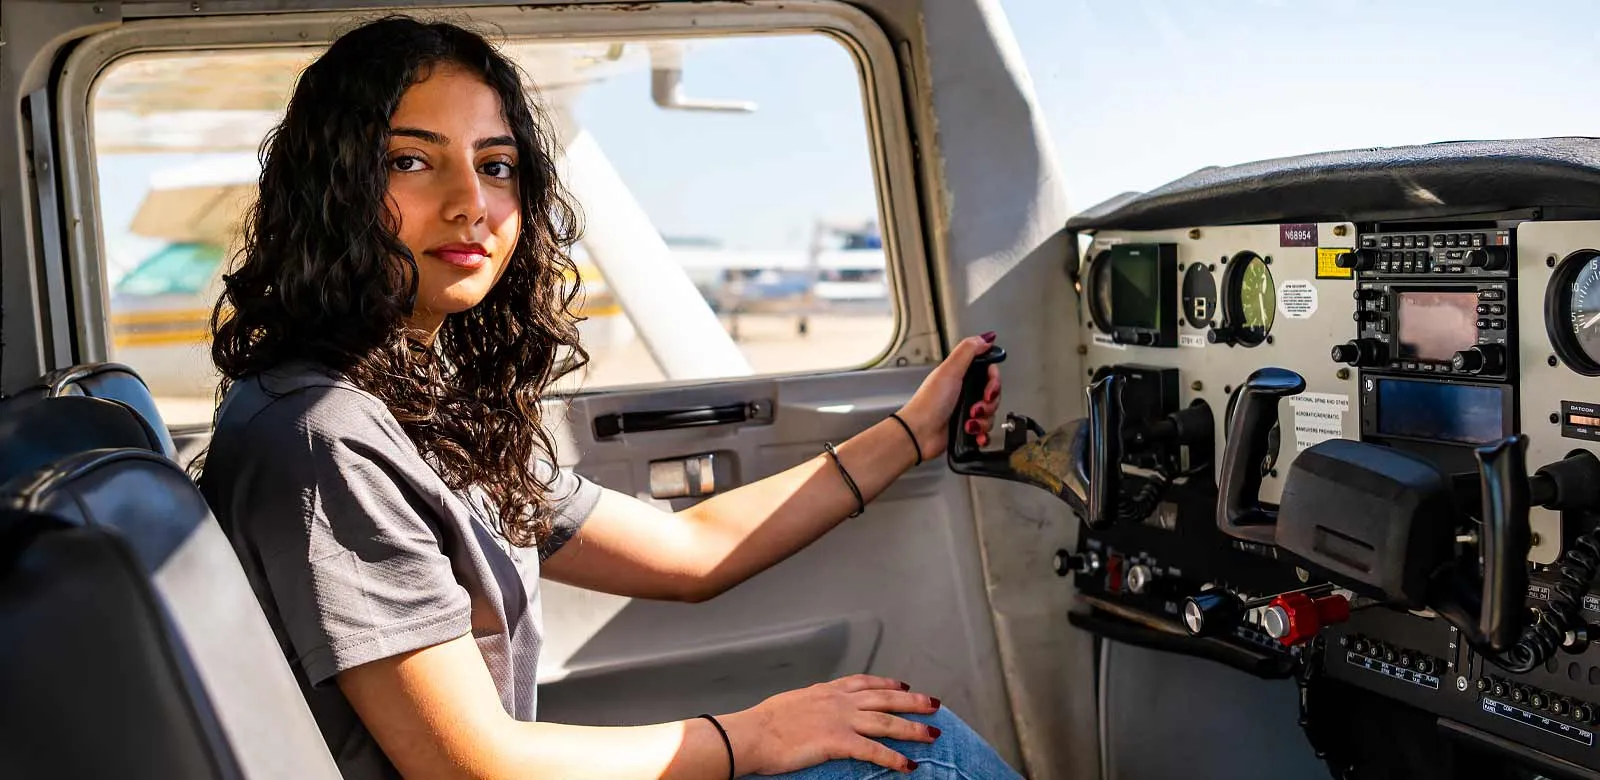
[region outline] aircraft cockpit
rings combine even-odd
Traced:
[[[1296,720],[1334,777],[1590,776],[1600,765],[1595,749],[1600,677],[1592,644],[1600,635],[1600,458],[1600,401],[1592,387],[1600,334],[1600,142],[1585,137],[1452,143],[1311,155],[1211,169],[1085,211],[1068,222],[1084,250],[1074,278],[1080,300],[1086,416],[1056,428],[1020,413],[1009,413],[1006,442],[986,451],[953,437],[949,462],[959,472],[1031,485],[1059,497],[1084,523],[1075,546],[1055,552],[1054,571],[1074,584],[1080,600],[1067,617],[1075,628],[1121,643],[1204,659],[1262,679],[1293,680],[1299,691]],[[1195,715],[1149,712],[1144,728]],[[1000,344],[984,361],[1015,359]]]
[[[1159,112],[1114,110],[1080,81],[1144,96],[1143,62],[1117,57],[1138,89],[1099,75],[1116,37],[1050,30],[1048,45],[1084,71],[1049,107],[1017,50],[1032,15],[1063,4],[981,0],[809,0],[463,3],[267,0],[6,1],[0,18],[0,450],[0,777],[336,778],[338,769],[229,541],[189,477],[210,443],[217,399],[208,321],[262,168],[257,153],[303,67],[357,18],[393,10],[452,13],[492,28],[546,100],[561,177],[587,220],[568,277],[591,365],[567,358],[539,406],[560,466],[655,509],[677,514],[797,465],[890,419],[965,335],[999,334],[966,374],[941,456],[911,465],[856,517],[725,592],[652,599],[543,582],[538,719],[593,727],[649,724],[746,708],[770,695],[857,673],[895,677],[935,693],[1021,775],[1042,780],[1600,779],[1600,139],[1569,136],[1370,146],[1288,126],[1270,131],[1321,151],[1286,156],[1243,130],[1203,169],[1158,153],[1159,134],[1188,131]],[[1129,191],[1082,208],[1062,182],[1092,158]],[[995,431],[981,439],[965,425],[996,366],[1004,385]],[[1358,81],[1290,108],[1343,122],[1324,108],[1372,86]],[[1262,67],[1208,39],[1209,67]],[[1250,27],[1209,8],[1190,12],[1212,32]],[[1333,30],[1368,18],[1342,12],[1317,21]],[[1148,43],[1151,27],[1134,14],[1127,40]]]

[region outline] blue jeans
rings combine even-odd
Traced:
[[[990,746],[964,722],[946,707],[933,714],[894,713],[899,717],[929,724],[941,730],[941,735],[932,744],[885,739],[877,740],[917,763],[917,770],[907,774],[855,759],[840,759],[792,772],[771,776],[783,780],[889,780],[894,777],[909,780],[1020,780],[1020,775],[1006,764]]]

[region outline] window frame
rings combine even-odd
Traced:
[[[497,29],[506,39],[568,41],[728,36],[779,33],[817,33],[833,37],[856,62],[894,323],[890,339],[878,357],[859,365],[795,372],[802,374],[828,374],[935,362],[942,356],[928,246],[920,212],[918,167],[901,78],[906,65],[897,60],[896,46],[867,13],[834,0],[760,1],[755,2],[659,3],[626,7],[545,4],[461,6],[450,9]],[[122,58],[151,53],[328,45],[352,21],[349,11],[246,15],[193,19],[145,19],[87,38],[68,57],[58,85],[58,148],[62,149],[64,211],[72,217],[66,232],[75,351],[78,361],[102,361],[110,357],[110,291],[105,272],[107,256],[100,215],[98,167],[94,152],[92,98],[101,77]],[[703,380],[685,380],[624,386],[633,389],[793,375],[768,373]],[[585,395],[624,389],[620,386],[581,391]]]

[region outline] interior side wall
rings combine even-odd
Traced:
[[[932,102],[918,103],[937,145],[924,141],[923,148],[938,150],[924,159],[935,212],[930,230],[948,337],[996,330],[1010,357],[1003,365],[1002,409],[1032,416],[1048,428],[1082,415],[1083,375],[1075,299],[1066,266],[1076,255],[1061,228],[1069,213],[1054,156],[1019,50],[996,1],[925,3],[920,18],[926,49],[916,63],[917,93]],[[1098,776],[1093,641],[1087,634],[1069,628],[1065,618],[1072,599],[1069,583],[1052,572],[1054,550],[1072,545],[1079,522],[1063,503],[1039,489],[992,480],[974,480],[972,488],[989,589],[1009,692],[1029,775],[1035,778],[1089,778]]]

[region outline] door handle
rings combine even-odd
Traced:
[[[604,414],[596,417],[593,422],[596,439],[607,439],[621,434],[738,423],[766,418],[770,420],[770,405],[760,400],[722,405],[690,407],[676,409]]]

